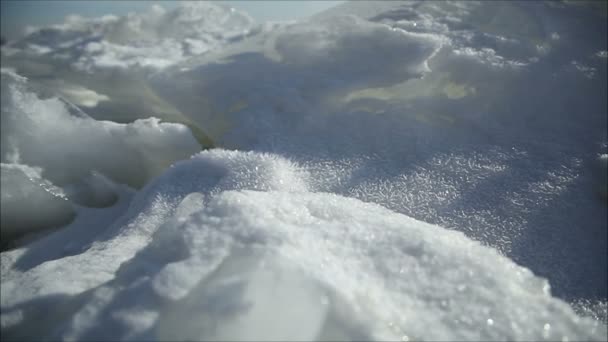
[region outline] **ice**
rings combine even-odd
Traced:
[[[6,242],[25,231],[33,231],[38,229],[61,226],[66,224],[74,217],[75,213],[63,191],[41,177],[40,170],[19,164],[7,164],[1,163],[2,178],[1,214],[2,220],[1,227],[2,241]]]
[[[329,127],[326,121],[330,111],[337,111],[332,106],[337,98],[349,92],[374,86],[388,86],[414,78],[418,78],[428,70],[427,62],[442,46],[443,40],[436,35],[410,33],[383,25],[366,22],[353,16],[343,16],[330,20],[320,21],[314,25],[303,23],[281,27],[261,38],[261,51],[241,53],[226,57],[226,63],[201,64],[182,72],[173,68],[152,77],[151,84],[156,93],[188,117],[218,145],[231,148],[262,148],[259,143],[268,144],[270,139],[288,137],[287,141],[275,141],[276,144],[296,144],[308,149],[311,143],[325,143],[325,141],[308,139],[309,134],[332,138],[337,132],[314,132]],[[367,49],[370,44],[376,48]]]
[[[51,227],[27,222],[59,218],[58,229],[42,237],[20,240],[1,253],[0,321],[3,339],[16,340],[279,340],[603,340],[606,336],[606,188],[606,18],[583,5],[531,2],[351,2],[304,21],[255,25],[247,16],[214,3],[195,3],[169,12],[155,6],[146,13],[88,19],[71,17],[61,26],[35,30],[26,38],[2,47],[2,232],[24,232]],[[42,210],[31,216],[27,206],[35,201]],[[15,218],[15,226],[5,226],[4,217]],[[200,150],[200,145],[216,147],[187,158]]]
[[[598,174],[597,179],[598,179],[597,183],[599,187],[599,194],[606,199],[608,199],[608,154],[601,154],[598,159],[597,174]]]
[[[154,118],[139,120],[128,125],[105,121],[95,121],[80,111],[72,115],[67,102],[58,98],[41,99],[28,86],[27,80],[7,70],[2,70],[2,140],[1,149],[3,191],[2,196],[2,240],[7,241],[18,233],[22,234],[43,228],[57,227],[68,223],[74,215],[70,202],[91,206],[107,206],[116,199],[106,178],[138,188],[160,173],[174,161],[188,157],[200,150],[200,146],[185,125],[161,122]],[[27,209],[37,207],[36,215],[27,215]]]
[[[28,89],[26,80],[8,72],[2,72],[2,162],[9,161],[9,156],[18,155],[19,162],[43,168],[43,175],[51,181],[62,185],[71,183],[88,175],[90,171],[95,170],[118,182],[140,187],[174,161],[188,157],[201,149],[187,127],[179,124],[161,123],[155,118],[139,120],[127,125],[106,121],[96,121],[90,118],[73,116],[64,102],[57,98],[42,99]]]
[[[4,57],[8,57],[4,52],[9,51],[10,57],[18,58],[28,55],[32,57],[45,56],[47,62],[51,61],[58,65],[67,64],[78,69],[90,71],[94,69],[115,68],[122,69],[143,67],[144,68],[161,69],[179,62],[192,55],[202,54],[235,40],[239,40],[255,31],[255,24],[253,19],[244,13],[232,10],[222,4],[210,2],[185,2],[169,12],[159,5],[154,5],[146,13],[133,13],[120,17],[110,15],[99,18],[86,18],[75,15],[67,16],[65,23],[46,28],[32,28],[27,36],[19,41],[10,43],[6,50],[2,50]]]
[[[201,144],[211,146],[212,142],[195,126],[172,106],[159,99],[148,87],[146,79],[151,73],[187,60],[194,56],[205,55],[257,34],[261,28],[248,15],[219,3],[195,1],[182,3],[172,10],[166,10],[159,6],[152,6],[149,11],[142,13],[132,13],[121,17],[109,15],[98,18],[86,18],[75,15],[67,17],[64,23],[50,27],[32,28],[26,36],[3,45],[1,49],[2,68],[10,66],[20,75],[27,77],[38,87],[53,95],[64,97],[77,105],[88,108],[87,113],[96,119],[126,123],[150,117],[157,117],[166,121],[184,123],[190,127]]]
[[[591,183],[599,143],[606,139],[606,81],[597,75],[591,78],[570,62],[582,58],[604,75],[607,66],[590,57],[606,43],[603,35],[594,29],[602,25],[596,16],[592,25],[582,26],[566,17],[566,10],[524,3],[502,3],[497,7],[480,3],[355,3],[342,6],[339,14],[280,27],[260,38],[258,50],[224,55],[220,61],[194,60],[153,76],[152,85],[157,93],[200,127],[218,146],[270,152],[295,158],[317,170],[318,190],[333,192],[377,203],[419,219],[458,229],[522,261],[540,260],[535,246],[525,241],[524,234],[532,226],[545,228],[534,235],[540,245],[554,231],[563,231],[563,239],[573,225],[589,226],[588,236],[605,231],[605,207],[599,207]],[[423,17],[436,23],[455,12],[465,21],[472,20],[471,26],[431,28],[415,34],[400,28],[401,17]],[[583,277],[594,269],[592,261],[584,272],[571,261],[599,259],[603,266],[604,238],[592,247],[572,247],[563,263]],[[575,205],[580,218],[563,221],[548,219],[573,210]],[[510,13],[527,26],[528,33],[507,21]],[[596,294],[605,293],[605,281],[597,279]],[[351,15],[362,5],[365,21]],[[368,7],[380,8],[385,16],[372,15]],[[538,270],[554,263],[547,253],[546,260]],[[552,48],[542,52],[535,47],[546,43]],[[383,46],[375,50],[358,51],[368,46]],[[406,70],[421,70],[422,79]],[[561,278],[560,283],[575,287],[579,286]],[[401,51],[395,58],[385,51]]]
[[[109,97],[103,94],[99,94],[91,90],[81,86],[75,85],[64,85],[59,91],[66,99],[78,106],[85,107],[96,107],[101,101],[105,101],[110,100]]]
[[[257,50],[245,45],[247,41],[235,44],[217,60],[195,59],[152,76],[153,89],[203,130],[218,146],[275,153],[294,159],[314,171],[314,190],[335,193],[374,203],[427,222],[462,231],[470,237],[494,247],[506,255],[552,281],[554,293],[570,302],[582,297],[606,300],[606,269],[606,207],[596,194],[597,156],[606,137],[606,64],[594,55],[605,48],[606,21],[583,10],[572,12],[573,8],[521,2],[482,3],[372,3],[356,2],[343,5],[334,15],[280,27],[257,37]],[[375,54],[373,50],[340,54],[334,50],[352,51],[377,44],[384,44],[377,58],[358,58]],[[385,51],[412,51],[412,58],[400,60]],[[409,69],[421,70],[421,78],[405,71]],[[339,68],[329,56],[341,61]],[[457,14],[460,22],[448,18]]]
[[[373,24],[353,16],[339,16],[330,20],[318,21],[316,25],[304,24],[289,26],[275,39],[275,49],[280,56],[282,62],[288,65],[326,73],[331,75],[339,81],[348,82],[349,86],[356,87],[360,81],[368,87],[379,86],[386,83],[392,83],[392,78],[397,76],[401,80],[420,75],[429,69],[425,62],[442,46],[440,37],[427,34],[416,34],[399,30],[392,30],[382,25]],[[402,72],[395,75],[386,74],[387,70]],[[382,68],[377,64],[382,59]]]

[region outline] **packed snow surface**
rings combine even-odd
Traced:
[[[346,3],[303,21],[257,24],[246,14],[216,3],[188,3],[170,12],[154,5],[147,13],[92,18],[69,17],[63,25],[39,29],[1,48],[2,64],[2,230],[0,322],[4,340],[607,340],[607,146],[606,8],[601,3],[376,1]]]

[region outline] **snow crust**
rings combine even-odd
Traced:
[[[333,194],[307,192],[308,175],[297,165],[276,156],[251,152],[212,150],[179,163],[136,195],[125,215],[100,234],[88,249],[74,255],[32,265],[26,272],[19,272],[20,255],[11,266],[7,260],[23,251],[3,252],[3,266],[12,269],[3,273],[2,310],[3,335],[10,340],[34,338],[40,334],[52,339],[78,340],[99,339],[183,339],[206,340],[265,339],[394,339],[470,340],[506,339],[511,340],[602,339],[606,331],[601,322],[578,318],[567,304],[550,296],[549,284],[493,250],[469,239],[461,233],[430,225],[372,204]],[[13,317],[38,317],[49,304],[62,307],[51,325],[33,330],[41,322]],[[52,240],[38,240],[36,248],[49,248]],[[72,266],[88,264],[86,270]]]
[[[0,327],[6,340],[310,340],[606,340],[607,259],[606,182],[607,103],[605,18],[584,5],[532,2],[377,2],[349,2],[305,21],[255,25],[248,16],[214,3],[194,3],[169,12],[154,6],[148,13],[95,19],[69,18],[64,25],[39,30],[2,48],[2,238],[40,229],[62,227],[41,238],[23,241],[1,253]],[[200,150],[200,145],[217,147],[175,164]]]

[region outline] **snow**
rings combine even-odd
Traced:
[[[1,216],[2,220],[1,227],[2,240],[7,241],[23,230],[27,230],[45,228],[49,226],[62,226],[71,220],[75,214],[63,192],[46,180],[41,177],[40,170],[19,164],[7,164],[1,163],[2,178]]]
[[[600,195],[604,197],[604,198],[608,198],[608,154],[601,154],[598,159],[598,171],[597,169],[598,177],[597,175],[598,180],[597,182],[599,190]]]
[[[42,99],[28,88],[27,79],[3,69],[2,74],[2,181],[6,188],[2,193],[3,216],[2,232],[13,235],[19,231],[24,232],[45,226],[53,226],[66,223],[74,213],[66,197],[78,202],[83,202],[93,206],[111,202],[107,182],[103,180],[104,175],[117,182],[139,187],[160,173],[174,161],[186,158],[200,150],[200,146],[186,127],[180,124],[160,123],[158,119],[153,118],[138,120],[130,124],[119,124],[114,122],[93,120],[81,111],[75,112],[67,101],[56,98]],[[36,204],[40,205],[38,215],[28,215],[23,210]],[[67,196],[56,187],[65,187],[69,192]],[[23,221],[22,217],[28,217],[29,221]]]
[[[214,3],[192,3],[168,12],[156,5],[146,13],[94,19],[71,17],[63,25],[35,30],[27,37],[2,47],[2,238],[43,230],[42,236],[28,235],[12,241],[1,257],[0,321],[3,339],[20,340],[206,340],[606,340],[607,265],[606,146],[606,19],[582,5],[524,2],[349,2],[307,20],[257,25],[246,15]]]
[[[103,94],[99,94],[94,91],[78,85],[63,84],[65,85],[63,87],[58,89],[59,93],[64,96],[67,100],[76,105],[87,108],[91,107],[95,107],[102,101],[107,101],[111,99]]]
[[[169,12],[159,5],[152,6],[146,13],[132,13],[122,17],[108,15],[100,18],[86,18],[75,15],[68,16],[63,24],[45,28],[32,28],[25,40],[10,44],[6,51],[12,58],[21,58],[25,55],[33,58],[44,56],[46,61],[61,65],[65,56],[70,64],[80,70],[95,71],[111,68],[124,69],[141,67],[155,69],[161,69],[174,64],[196,54],[202,54],[247,36],[256,29],[255,22],[250,16],[217,3],[195,1],[183,3]]]
[[[601,339],[606,328],[597,322],[578,318],[567,304],[550,296],[548,283],[493,250],[469,239],[460,233],[427,224],[378,206],[333,194],[308,192],[306,188],[307,174],[285,159],[259,153],[213,150],[180,162],[137,194],[125,215],[97,237],[96,241],[82,253],[40,263],[24,272],[3,273],[3,331],[9,339],[34,338],[31,325],[39,321],[15,320],[13,316],[33,317],[47,305],[60,305],[67,310],[46,330],[34,332],[55,339],[77,340],[100,339],[194,339],[198,340],[283,339],[308,340],[318,338],[377,339],[426,338],[436,340],[539,339]],[[48,248],[52,240],[38,240],[38,248]],[[37,304],[35,298],[47,296],[48,304]],[[86,269],[73,266],[90,264]],[[104,262],[113,259],[125,262]]]

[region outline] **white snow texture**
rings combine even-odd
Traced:
[[[489,340],[606,341],[607,265],[606,179],[607,147],[606,20],[593,4],[524,2],[463,2],[375,1],[349,2],[299,22],[257,24],[248,15],[214,2],[186,3],[170,12],[155,4],[147,13],[89,19],[70,16],[63,25],[39,29],[2,47],[1,160],[2,189],[0,326],[3,340],[161,340],[412,340]]]

